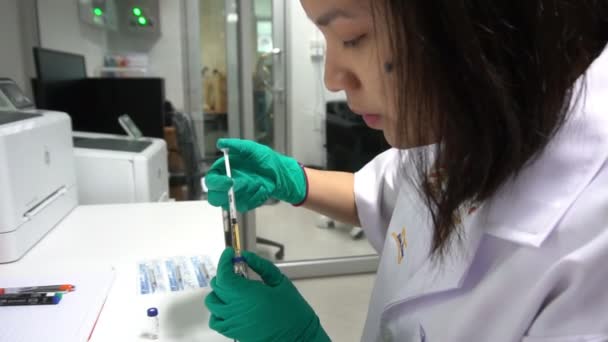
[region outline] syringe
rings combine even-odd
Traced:
[[[235,255],[233,259],[234,268],[234,272],[244,277],[247,277],[247,265],[241,253],[241,243],[239,227],[237,220],[237,215],[234,190],[234,185],[229,190],[228,194],[229,204],[230,226],[232,234],[232,244],[234,249]],[[229,149],[222,149],[224,156],[226,175],[230,178],[232,178],[229,158]]]
[[[228,246],[232,247],[233,243],[232,243],[231,222],[229,211],[222,208],[224,232],[225,245],[228,247]]]

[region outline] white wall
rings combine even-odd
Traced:
[[[23,89],[29,89],[29,82],[26,76],[21,35],[21,30],[18,13],[17,0],[0,0],[0,41],[2,45],[0,49],[0,77],[7,77],[12,79]]]
[[[325,144],[325,101],[346,99],[344,93],[331,93],[327,91],[323,83],[323,61],[313,61],[310,56],[310,40],[322,39],[322,35],[306,15],[298,1],[287,1],[286,5],[287,41],[289,55],[288,60],[289,92],[288,111],[290,116],[291,136],[291,155],[304,164],[311,165],[326,166],[324,142]]]
[[[150,60],[153,67],[161,77],[165,78],[166,98],[172,102],[176,108],[184,110],[184,94],[183,53],[184,55],[183,46],[181,11],[183,3],[181,0],[160,0],[160,5],[162,28],[162,35],[160,39],[150,51]]]
[[[40,36],[40,45],[45,48],[58,50],[85,55],[88,77],[96,76],[97,69],[102,66],[103,58],[106,48],[106,36],[104,31],[80,22],[78,10],[77,1],[71,0],[55,0],[51,1],[37,0]]]
[[[181,11],[182,1],[170,0],[160,0],[161,26],[161,35],[159,39],[152,41],[135,38],[131,35],[112,33],[107,34],[104,30],[90,26],[80,21],[78,11],[78,5],[76,0],[38,0],[39,25],[41,34],[40,41],[42,47],[83,54],[86,59],[88,76],[92,77],[98,75],[98,69],[103,65],[103,56],[108,52],[126,53],[131,52],[140,52],[148,54],[150,66],[153,75],[164,78],[166,96],[179,110],[184,108],[184,85],[183,72]]]

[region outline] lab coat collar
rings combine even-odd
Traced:
[[[601,169],[608,158],[608,47],[588,70],[586,76],[586,88],[581,78],[576,82],[573,94],[573,102],[567,121],[540,156],[521,171],[518,177],[507,182],[490,202],[486,203],[487,233],[497,237],[530,246],[539,247],[552,231],[573,203]],[[577,94],[582,89],[580,100],[576,101]]]

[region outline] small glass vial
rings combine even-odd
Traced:
[[[157,308],[149,308],[147,311],[148,323],[148,327],[146,332],[146,336],[150,339],[155,340],[159,338],[159,321],[158,312]]]

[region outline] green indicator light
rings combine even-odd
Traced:
[[[133,14],[138,17],[142,15],[142,10],[138,7],[134,7],[132,10]]]
[[[144,17],[139,17],[138,19],[138,23],[143,26],[145,26],[147,23],[147,19]]]
[[[103,14],[103,10],[101,8],[95,7],[97,8],[94,8],[93,12],[95,16],[102,16]]]

